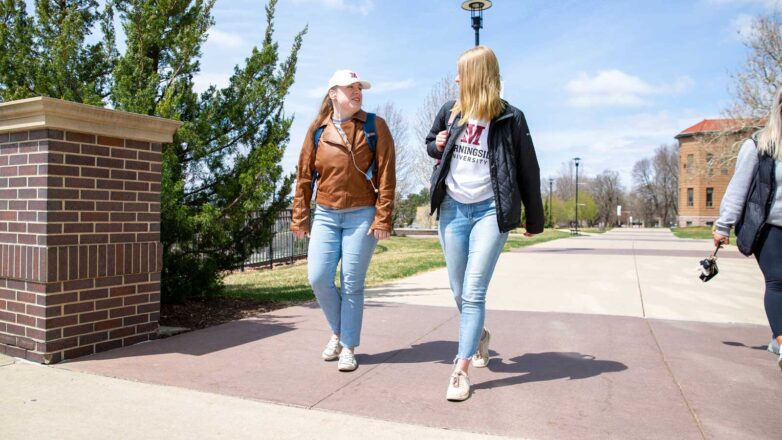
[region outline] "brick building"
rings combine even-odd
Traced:
[[[678,178],[679,186],[678,223],[679,227],[692,226],[711,226],[719,216],[719,207],[735,167],[735,153],[741,141],[757,129],[757,124],[749,124],[745,121],[732,119],[706,119],[684,130],[674,137],[679,141],[679,173]]]

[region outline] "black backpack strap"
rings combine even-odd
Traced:
[[[318,148],[319,141],[324,130],[325,126],[320,126],[315,130],[314,135],[314,141],[312,155],[315,156]],[[313,164],[313,167],[310,174],[312,174],[311,187],[314,189],[316,182],[319,176],[317,171]],[[314,165],[314,159],[313,162]]]
[[[372,177],[377,168],[376,157],[377,134],[376,129],[376,114],[372,113],[366,113],[366,119],[363,125],[363,130],[368,144],[373,156],[372,162],[371,163],[365,174],[369,181]]]

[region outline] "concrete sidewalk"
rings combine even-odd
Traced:
[[[401,438],[460,438],[478,434],[547,439],[615,438],[780,439],[779,417],[782,401],[777,392],[782,377],[772,355],[763,350],[770,337],[762,307],[762,278],[754,260],[741,257],[733,250],[720,251],[720,274],[706,285],[697,279],[696,262],[711,251],[708,241],[675,239],[668,231],[631,229],[554,241],[502,255],[489,291],[487,325],[492,330],[492,360],[488,368],[470,371],[475,393],[466,403],[448,403],[444,396],[458,333],[458,320],[444,268],[369,290],[357,372],[339,374],[334,363],[321,362],[318,355],[329,334],[323,316],[315,304],[292,307],[249,319],[117,350],[48,368],[0,359],[0,438],[24,438],[27,425],[51,426],[53,438],[93,438],[117,431],[120,438]]]

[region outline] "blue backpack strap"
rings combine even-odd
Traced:
[[[368,180],[372,178],[373,174],[376,170],[377,165],[376,162],[376,147],[377,143],[376,120],[376,115],[373,113],[366,113],[366,120],[363,125],[363,130],[370,149],[373,155],[373,159],[368,169],[365,173]]]
[[[319,141],[325,127],[321,126],[315,130],[314,135],[314,139],[313,150],[312,155],[315,156],[318,147]],[[314,188],[317,180],[319,176],[317,170],[313,167],[311,172],[312,176],[311,185],[314,190]]]

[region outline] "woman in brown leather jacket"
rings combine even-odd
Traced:
[[[328,94],[324,97],[319,113],[309,128],[300,154],[294,200],[292,231],[299,240],[310,234],[308,254],[308,279],[333,333],[322,354],[323,359],[329,361],[339,358],[338,367],[339,371],[353,371],[358,367],[353,351],[359,344],[363,313],[365,275],[377,241],[388,238],[392,228],[392,213],[395,190],[395,157],[393,139],[384,120],[361,110],[364,89],[370,89],[370,83],[362,80],[351,70],[339,70],[330,78]],[[334,284],[337,266],[341,259],[340,290]],[[316,204],[310,228],[310,204],[314,191]]]

